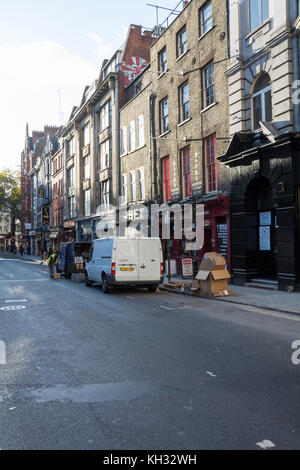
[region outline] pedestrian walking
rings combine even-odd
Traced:
[[[50,278],[54,278],[54,266],[56,265],[57,259],[57,254],[55,253],[53,254],[51,254],[48,259],[47,262],[49,269],[49,274]]]
[[[22,257],[23,255],[24,249],[23,244],[20,244],[19,251],[21,255]]]

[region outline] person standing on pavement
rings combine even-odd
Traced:
[[[57,259],[57,254],[55,253],[53,254],[51,254],[48,259],[47,262],[49,269],[49,274],[50,278],[54,278],[54,266],[56,265]]]
[[[22,257],[23,255],[24,249],[23,244],[20,244],[19,251],[21,255]]]

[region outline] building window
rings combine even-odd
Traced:
[[[127,127],[123,127],[121,130],[121,155],[125,155],[127,152]]]
[[[74,154],[74,138],[72,138],[66,142],[66,154],[67,158],[72,157]]]
[[[169,125],[168,106],[168,96],[161,101],[160,102],[159,108],[160,116],[160,133],[162,134],[168,131],[169,129]]]
[[[170,177],[169,158],[170,157],[164,157],[162,161],[162,170],[163,190],[163,202],[167,202],[171,201],[171,196]]]
[[[213,24],[212,17],[212,3],[213,2],[209,1],[201,8],[200,9],[199,13],[200,17],[200,36],[201,36],[207,32],[212,29]]]
[[[269,18],[269,0],[248,0],[249,22],[249,32],[253,31],[260,26],[263,22]]]
[[[214,73],[214,64],[212,63],[203,69],[203,90],[204,94],[203,99],[204,108],[205,108],[211,105],[215,102],[215,94]]]
[[[183,194],[183,199],[184,199],[191,196],[192,195],[191,186],[191,182],[190,161],[190,149],[191,148],[187,147],[181,151],[182,171]]]
[[[104,170],[110,167],[110,163],[111,147],[111,139],[109,139],[102,143],[101,144],[100,149],[101,169],[102,170]]]
[[[100,108],[100,133],[108,127],[111,126],[112,116],[111,104],[111,100],[109,100],[105,105]]]
[[[101,185],[101,205],[103,206],[104,210],[108,210],[109,209],[110,199],[110,189],[109,180],[102,182]]]
[[[86,190],[85,192],[84,190],[84,215],[86,216],[90,216],[91,214],[91,192],[90,190]]]
[[[123,202],[126,203],[127,203],[127,174],[123,174],[122,177],[122,194]]]
[[[138,169],[138,175],[139,193],[139,200],[141,201],[145,200],[145,188],[144,171],[144,167],[142,167]]]
[[[142,81],[140,81],[136,84],[135,89],[135,95],[139,94],[142,90]]]
[[[90,179],[90,156],[88,156],[83,159],[84,165],[84,179],[86,180]]]
[[[137,130],[138,134],[137,136],[138,142],[138,147],[140,147],[144,146],[145,142],[144,127],[144,115],[140,115],[137,120]]]
[[[177,58],[184,54],[187,50],[187,39],[186,26],[184,26],[177,34],[176,38],[177,46]]]
[[[135,121],[131,121],[129,127],[129,152],[130,152],[135,150]]]
[[[67,185],[69,188],[74,186],[74,167],[72,167],[67,170]]]
[[[83,129],[83,147],[88,146],[86,145],[90,144],[90,124],[88,123]]]
[[[135,202],[136,200],[136,180],[135,171],[131,171],[133,172],[130,172],[130,185],[131,195],[130,193],[131,198],[131,202]]]
[[[188,119],[189,119],[190,115],[189,106],[189,85],[190,84],[186,83],[179,88],[180,106],[180,122],[182,122]]]
[[[217,136],[213,135],[205,139],[204,143],[205,149],[206,172],[207,186],[207,191],[209,192],[216,191],[218,188],[217,170],[216,149],[216,137]]]
[[[272,91],[271,86],[270,77],[267,73],[263,73],[254,86],[252,99],[253,113],[253,128],[256,129],[260,128],[260,122],[272,122]]]
[[[159,52],[158,57],[158,71],[162,73],[166,72],[167,70],[167,56],[166,47],[165,47]]]
[[[75,196],[71,196],[73,197],[68,198],[68,210],[69,218],[74,218],[75,216]]]

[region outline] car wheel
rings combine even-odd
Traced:
[[[109,292],[108,284],[106,275],[103,275],[102,278],[102,289],[103,293],[108,294]]]
[[[87,287],[92,287],[92,284],[90,280],[89,279],[87,271],[85,274],[85,283]]]
[[[156,292],[156,288],[157,290],[156,286],[149,286],[148,289],[148,291],[152,293]]]

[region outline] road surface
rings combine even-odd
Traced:
[[[215,301],[161,292],[152,294],[144,290],[121,290],[109,295],[103,294],[100,287],[87,288],[84,284],[76,284],[68,280],[55,281],[49,279],[46,267],[4,255],[0,259],[0,446],[1,450],[20,449],[166,449],[257,449],[274,445],[273,449],[300,449],[300,366],[292,363],[292,343],[300,338],[300,317]]]

